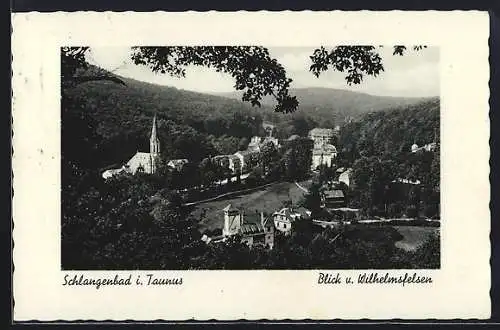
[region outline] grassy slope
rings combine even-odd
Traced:
[[[431,227],[406,226],[395,226],[396,229],[404,236],[403,240],[396,242],[396,246],[403,249],[408,250],[406,251],[414,250],[421,244],[424,242],[429,235],[435,232],[439,231],[439,228]]]
[[[278,210],[283,207],[283,202],[291,199],[295,206],[301,200],[304,195],[304,191],[298,188],[294,183],[282,182],[273,185],[251,193],[215,201],[203,203],[196,206],[192,212],[192,214],[195,218],[200,219],[200,228],[202,231],[207,230],[211,230],[223,227],[223,213],[222,209],[231,203],[235,207],[241,207],[245,209],[245,222],[255,222],[259,221],[259,212],[271,213]],[[301,186],[307,186],[307,183],[301,182]],[[204,211],[205,214],[202,218],[201,216]]]

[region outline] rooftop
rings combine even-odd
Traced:
[[[237,151],[234,155],[241,154],[239,155],[246,156],[256,153],[255,151],[251,150],[245,150],[241,151]]]
[[[325,198],[343,198],[344,196],[343,191],[338,189],[334,189],[336,190],[332,190],[326,191],[324,192]]]
[[[185,164],[189,162],[188,159],[173,159],[168,162],[176,165],[181,164]]]
[[[334,132],[334,130],[333,129],[325,128],[314,128],[308,133],[311,134],[333,134]]]
[[[140,152],[136,152],[136,153],[129,161],[129,162],[133,160],[139,160],[140,164],[141,163],[149,162],[150,160],[151,155],[150,153]]]
[[[240,229],[240,233],[243,235],[249,235],[261,233],[264,233],[265,231],[264,227],[259,223],[246,223],[242,225]]]

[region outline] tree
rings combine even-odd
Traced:
[[[426,241],[421,245],[419,247],[415,253],[415,259],[417,266],[416,268],[439,269],[440,265],[440,237],[438,232],[430,235]]]
[[[272,169],[278,167],[279,155],[278,151],[275,146],[273,142],[267,142],[261,147],[260,156],[260,161],[262,169],[262,173],[266,176],[268,176]]]
[[[247,149],[249,142],[248,138],[244,137],[242,138],[241,138],[238,144],[238,150],[242,151],[243,150]]]
[[[340,72],[347,72],[345,79],[349,85],[361,83],[365,75],[377,77],[384,69],[381,57],[377,51],[377,47],[373,46],[338,46],[329,51],[324,47],[315,50],[313,54],[310,58],[313,63],[310,67],[310,71],[317,77],[323,72],[331,69]],[[393,55],[403,55],[407,49],[405,46],[394,46]],[[419,51],[427,46],[414,46],[413,49]]]
[[[104,70],[96,68],[89,70],[89,66],[84,55],[89,51],[89,47],[61,47],[61,90],[63,94],[67,88],[70,88],[82,83],[92,81],[110,81],[124,85],[126,84],[120,79]]]
[[[318,216],[318,215],[321,211],[321,194],[320,190],[321,184],[317,183],[313,183],[309,189],[308,188],[308,192],[304,197],[300,204],[304,207],[311,211],[311,217],[313,218]]]
[[[307,138],[298,138],[288,142],[286,150],[282,159],[283,165],[285,169],[286,175],[287,180],[296,180],[305,178],[308,174],[311,167],[312,157],[313,141]]]

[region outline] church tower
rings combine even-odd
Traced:
[[[239,233],[241,227],[243,223],[243,216],[241,211],[235,208],[234,209],[230,203],[223,209],[224,213],[224,219],[223,236],[230,236]]]
[[[160,153],[160,145],[159,140],[157,136],[156,117],[156,113],[153,120],[153,123],[150,140],[150,146],[151,168],[151,173],[156,173],[157,169],[158,168],[156,168]]]

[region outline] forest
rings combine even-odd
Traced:
[[[342,126],[347,118],[355,118],[369,111],[378,111],[393,107],[419,103],[423,99],[383,97],[332,89],[308,89],[292,90],[301,96],[301,104],[296,112],[287,114],[273,112],[272,101],[265,99],[261,107],[255,107],[240,100],[233,99],[233,94],[226,97],[204,94],[151,84],[113,75],[125,83],[120,85],[112,81],[89,81],[65,90],[65,101],[79,106],[71,110],[71,116],[75,116],[78,121],[84,118],[95,130],[100,142],[95,147],[95,154],[93,158],[98,168],[112,166],[129,158],[137,151],[147,151],[149,147],[149,137],[153,115],[157,114],[160,137],[162,144],[162,152],[167,159],[186,158],[198,161],[211,155],[232,153],[245,149],[252,136],[265,134],[262,125],[263,121],[275,124],[274,136],[280,139],[286,139],[294,134],[305,137],[313,127],[322,127],[333,128],[337,125]]]

